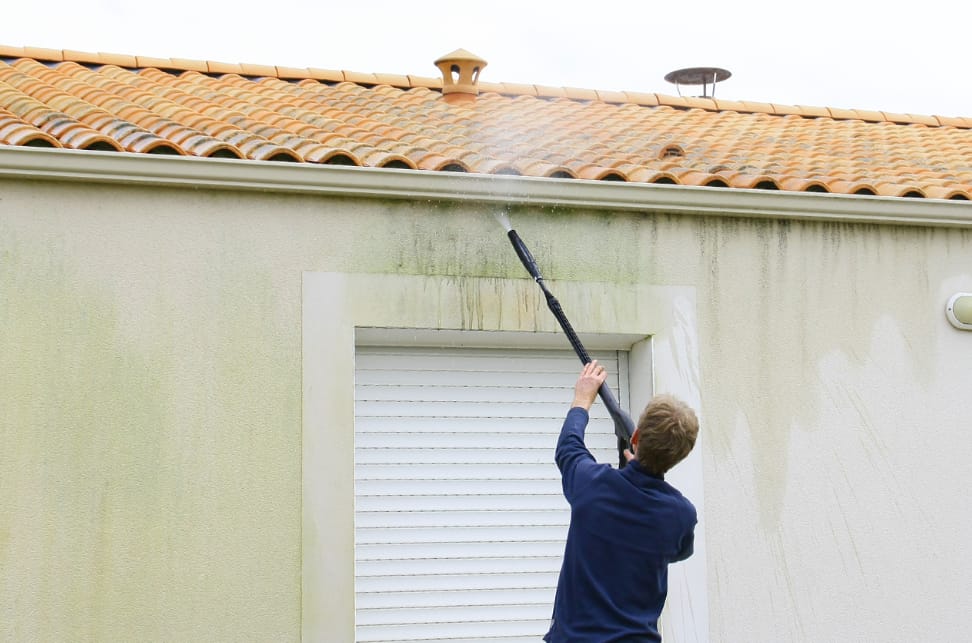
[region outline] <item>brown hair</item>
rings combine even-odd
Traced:
[[[656,475],[662,475],[686,457],[693,448],[697,438],[699,427],[697,416],[690,406],[670,395],[664,394],[655,396],[645,408],[638,422],[638,443],[636,456],[639,463],[646,469]]]

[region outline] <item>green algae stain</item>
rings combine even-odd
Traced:
[[[0,273],[0,388],[3,392],[4,411],[0,420],[0,438],[4,446],[0,461],[0,475],[8,492],[0,496],[0,524],[5,524],[0,560],[5,580],[0,587],[13,611],[0,617],[24,638],[50,640],[73,636],[102,639],[127,613],[114,609],[122,604],[136,608],[143,584],[159,580],[148,573],[155,568],[133,562],[145,559],[159,544],[154,536],[164,530],[167,518],[161,510],[166,493],[157,471],[167,419],[157,368],[120,338],[112,301],[83,290],[51,255],[23,253],[8,234]]]
[[[230,639],[242,632],[268,632],[268,640],[298,629],[299,591],[299,483],[300,383],[298,273],[291,295],[281,295],[274,283],[255,268],[199,276],[198,282],[164,281],[134,309],[121,278],[91,279],[69,262],[78,258],[35,238],[21,246],[10,229],[0,235],[0,390],[2,394],[0,473],[5,492],[0,497],[0,637],[15,640],[71,640]],[[281,298],[287,296],[290,316],[278,313]],[[206,261],[187,270],[205,272]]]

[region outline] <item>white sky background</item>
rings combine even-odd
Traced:
[[[728,68],[734,76],[717,86],[716,98],[933,115],[972,117],[972,4],[961,0],[926,0],[921,3],[863,0],[639,0],[554,1],[544,0],[496,0],[473,2],[430,0],[316,0],[274,0],[261,4],[244,0],[8,0],[0,13],[0,44],[138,55],[438,77],[433,60],[461,46],[487,60],[483,81],[678,94],[663,78],[669,71],[694,65]],[[683,88],[683,94],[696,94],[696,88]]]

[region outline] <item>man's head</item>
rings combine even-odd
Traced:
[[[632,439],[632,446],[639,464],[652,473],[661,476],[686,457],[694,446],[698,433],[698,420],[693,410],[685,403],[670,395],[662,394],[654,397],[644,410],[639,419],[637,429]]]

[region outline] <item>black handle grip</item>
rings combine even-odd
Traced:
[[[512,229],[507,233],[517,255],[528,272],[535,280],[540,281],[543,279],[535,260],[529,250],[522,241],[516,231]]]

